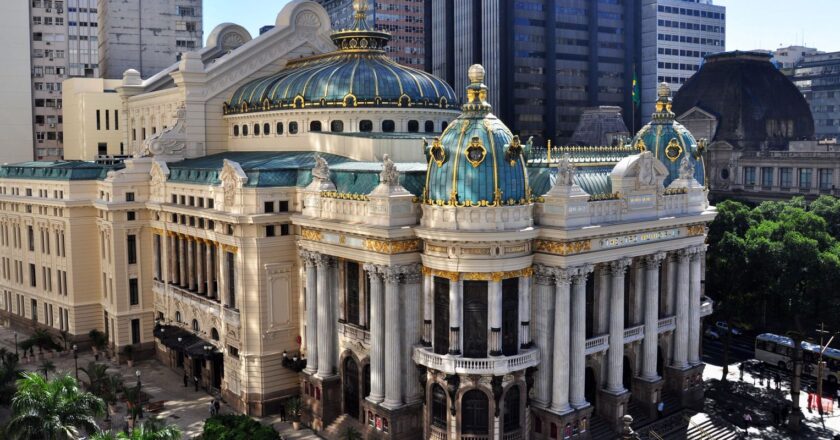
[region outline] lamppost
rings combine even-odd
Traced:
[[[138,399],[137,405],[139,413],[139,418],[143,418],[141,390],[142,383],[141,382],[141,372],[139,369],[135,371],[135,375],[137,379],[137,401]]]
[[[75,377],[78,383],[79,378],[78,375],[78,347],[75,343],[72,347],[74,360],[75,373]]]
[[[209,362],[210,356],[214,347],[208,344],[203,346],[203,347],[205,351],[205,362]],[[209,393],[211,393],[212,389],[212,382],[209,386],[205,386],[205,390]],[[209,375],[209,366],[207,369]],[[204,382],[206,383],[210,382],[208,381],[209,382]]]
[[[18,352],[18,334],[15,330],[14,334],[15,344],[15,353],[16,357],[19,357]]]

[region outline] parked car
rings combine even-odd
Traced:
[[[710,326],[706,328],[704,332],[704,336],[710,339],[715,340],[719,340],[720,336],[719,331],[715,328]]]
[[[730,330],[728,325],[726,321],[717,321],[715,324],[716,329],[718,330],[720,335],[726,334]],[[742,330],[735,326],[732,326],[732,334],[735,336],[739,336],[742,334]]]

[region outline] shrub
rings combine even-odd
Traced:
[[[201,438],[203,440],[275,440],[280,439],[279,433],[269,426],[265,426],[245,415],[217,415],[206,419]]]

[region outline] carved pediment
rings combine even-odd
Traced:
[[[247,183],[248,178],[240,164],[224,158],[222,170],[219,175],[223,192],[224,202],[224,209],[230,211],[234,203],[236,193]]]
[[[618,192],[637,191],[647,191],[656,190],[663,187],[663,183],[669,174],[668,170],[663,163],[658,160],[650,151],[645,151],[637,155],[629,156],[619,162],[613,170],[611,177],[613,184],[613,190]]]
[[[152,199],[159,202],[163,200],[165,196],[165,184],[170,174],[170,170],[165,162],[161,160],[154,160],[152,164],[150,172],[151,178],[150,186]]]

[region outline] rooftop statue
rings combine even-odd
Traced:
[[[329,166],[326,160],[319,154],[315,152],[315,165],[312,171],[312,175],[314,179],[325,180],[330,180],[330,173]]]
[[[382,170],[380,174],[380,184],[384,184],[390,186],[395,186],[399,185],[399,181],[400,175],[394,163],[390,158],[388,154],[384,154],[383,159],[383,166]]]

